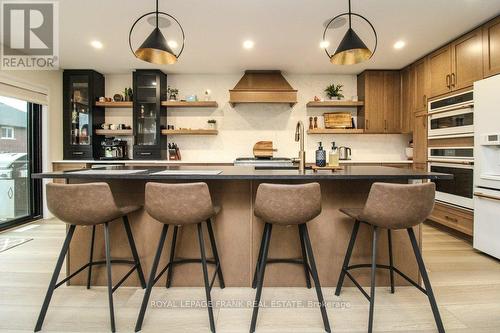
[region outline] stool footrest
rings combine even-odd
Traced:
[[[198,263],[202,263],[201,258],[187,258],[183,259],[178,259],[173,261],[165,266],[155,278],[154,281],[154,285],[158,281],[165,272],[172,265],[183,264]],[[216,265],[216,261],[213,259],[208,259],[206,260],[207,264],[211,264]],[[218,267],[218,265],[216,270],[217,272]]]
[[[99,260],[101,261],[93,261],[85,264],[74,272],[56,284],[54,288],[55,289],[62,285],[81,272],[90,266],[101,265],[105,265],[107,261],[103,260]],[[134,265],[134,266],[131,271],[132,272],[137,268],[137,266],[135,262],[130,260],[118,259],[112,259],[110,264],[125,264]],[[127,278],[131,273],[127,273],[126,276]],[[120,284],[123,283],[124,279],[122,280]]]
[[[362,293],[366,297],[368,301],[370,301],[370,297],[363,288],[352,275],[349,271],[350,270],[362,268],[371,268],[372,264],[359,264],[355,265],[352,265],[342,269],[349,278]],[[405,274],[395,267],[391,268],[399,275],[406,280],[423,293],[427,296],[427,290],[423,288],[417,283]],[[390,270],[391,266],[388,265],[376,264],[376,269],[386,269]]]

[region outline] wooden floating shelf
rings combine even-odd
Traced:
[[[163,106],[171,107],[198,108],[217,108],[219,104],[215,101],[196,101],[192,102],[184,101],[162,101],[161,104]]]
[[[133,104],[133,102],[131,101],[123,101],[119,102],[96,102],[95,105],[96,106],[104,107],[109,108],[132,108]]]
[[[215,101],[197,101],[193,102],[181,101],[162,101],[160,105],[169,107],[200,108],[217,108],[219,104]],[[95,102],[95,106],[101,107],[112,108],[133,108],[133,101],[123,101],[121,102]]]
[[[161,133],[163,135],[216,135],[218,134],[218,130],[208,129],[178,129],[174,130],[162,130]]]
[[[96,133],[97,135],[116,136],[131,136],[133,135],[133,131],[132,129],[116,130],[96,129]]]
[[[307,130],[307,134],[362,134],[364,133],[364,129],[309,129],[311,130]]]
[[[364,101],[345,101],[341,100],[339,101],[311,101],[306,104],[307,107],[345,107],[359,107],[364,105]]]

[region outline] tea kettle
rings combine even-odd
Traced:
[[[351,158],[351,148],[343,146],[342,146],[338,148],[339,150],[339,159],[342,160],[350,160]]]

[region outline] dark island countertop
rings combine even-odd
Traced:
[[[332,172],[328,170],[321,170],[315,173],[310,169],[301,174],[297,169],[269,168],[264,169],[245,166],[163,166],[153,167],[149,166],[111,167],[102,167],[90,169],[37,173],[32,175],[32,178],[69,179],[129,180],[393,180],[452,179],[453,175],[433,172],[426,172],[410,169],[379,166],[345,166],[343,170]],[[157,174],[162,171],[166,173]]]

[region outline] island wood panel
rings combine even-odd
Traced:
[[[256,190],[259,182],[247,181],[208,181],[214,204],[222,205],[222,209],[216,219],[214,228],[226,286],[231,287],[250,287],[258,254],[263,227],[263,223],[253,215],[253,204]],[[321,215],[309,223],[308,227],[322,285],[326,287],[331,287],[336,285],[354,221],[338,211],[339,207],[361,207],[366,199],[371,183],[370,181],[322,181],[323,211]],[[163,225],[150,217],[142,210],[130,215],[131,225],[143,268],[147,279]],[[300,256],[300,246],[297,226],[286,227],[274,226],[272,236],[269,258],[280,257],[291,258]],[[265,286],[305,286],[305,278],[302,266],[289,264],[270,264],[266,269]],[[414,279],[418,279],[417,266],[414,260],[406,231],[395,231],[393,237],[394,254],[397,267]],[[108,181],[118,205],[143,204],[145,181]],[[70,249],[68,264],[69,271],[74,271],[88,261],[91,227],[81,227],[76,229]],[[199,249],[195,226],[185,226],[179,229],[176,257],[185,258],[199,257]],[[200,263],[175,266],[172,286],[203,286],[203,277]],[[111,252],[113,258],[131,258],[126,236],[121,221],[111,222]],[[371,234],[368,226],[361,226],[351,263],[370,263],[371,247]],[[378,258],[379,263],[388,264],[387,231],[381,231]],[[103,226],[97,226],[94,260],[98,260],[104,257]],[[170,228],[160,261],[159,270],[166,266],[169,256],[173,227]],[[92,285],[106,285],[105,268],[95,266],[92,275]],[[113,282],[116,283],[131,267],[122,265],[113,265]],[[369,281],[369,270],[362,269],[353,273],[365,287]],[[382,271],[378,273],[377,286],[388,286],[388,272]],[[86,270],[71,281],[73,285],[84,285],[86,281]],[[130,286],[139,286],[138,275],[134,272],[124,284]],[[209,240],[204,225],[207,256],[212,256]],[[156,286],[165,286],[166,274],[158,282]],[[397,279],[398,285],[406,285],[405,281]],[[209,275],[213,275],[213,267],[209,267]],[[352,285],[346,278],[346,285]]]

